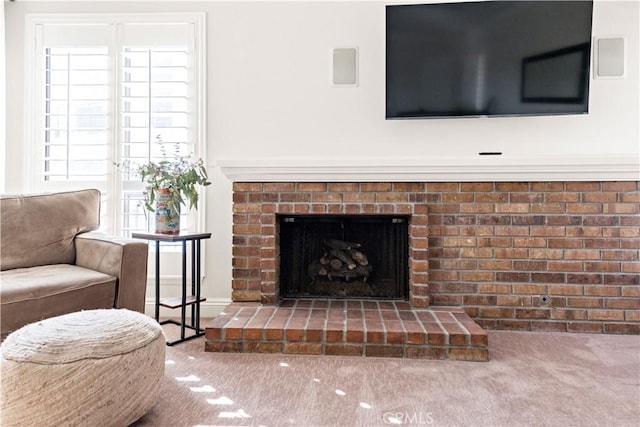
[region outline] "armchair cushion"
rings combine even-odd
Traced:
[[[4,335],[29,323],[58,315],[82,310],[113,307],[116,294],[116,277],[70,264],[58,264],[25,268],[13,269],[2,273],[2,331]]]
[[[74,241],[77,234],[97,229],[99,225],[100,192],[94,189],[47,194],[3,196],[1,202],[1,251],[0,266],[1,270],[52,264],[74,264],[76,255]]]

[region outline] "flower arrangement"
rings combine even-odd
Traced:
[[[140,204],[144,207],[146,211],[155,212],[155,232],[162,234],[180,234],[180,214],[182,205],[197,209],[199,197],[197,185],[206,186],[211,184],[208,179],[206,168],[203,159],[191,160],[191,156],[180,155],[180,145],[176,143],[173,158],[169,159],[159,134],[156,138],[160,146],[162,160],[149,162],[139,165],[127,160],[122,164],[113,162],[116,167],[123,167],[127,174],[137,174],[146,185],[143,191],[143,199]]]
[[[202,158],[192,163],[183,157],[173,161],[163,160],[156,163],[150,162],[139,167],[138,172],[142,180],[148,184],[143,192],[144,200],[144,205],[147,210],[154,212],[154,204],[157,192],[163,190],[169,192],[168,207],[176,212],[180,212],[180,206],[188,204],[189,208],[197,208],[199,196],[196,185],[206,186],[211,184],[208,179]]]
[[[186,206],[197,209],[199,195],[196,185],[208,186],[212,183],[208,181],[206,168],[202,159],[192,161],[189,156],[182,156],[177,153],[180,148],[176,147],[176,152],[173,159],[169,160],[163,150],[164,159],[157,162],[150,161],[137,167],[136,171],[146,185],[143,195],[144,199],[144,207],[151,212],[155,211],[154,204],[158,192],[168,193],[167,202],[168,208],[179,214],[181,204]]]

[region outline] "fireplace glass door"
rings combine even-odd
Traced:
[[[361,298],[408,299],[408,217],[395,215],[278,215],[280,234],[280,296],[285,297]]]

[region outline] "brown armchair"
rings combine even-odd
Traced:
[[[100,193],[97,189],[30,195],[5,195],[0,198],[0,322],[2,338],[23,325],[46,318],[81,310],[101,308],[123,308],[144,312],[146,285],[148,249],[146,242],[130,239],[117,238],[95,232],[99,225]]]

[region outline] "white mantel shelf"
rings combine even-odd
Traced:
[[[636,154],[621,157],[525,159],[512,159],[489,156],[473,159],[438,159],[432,163],[413,159],[385,161],[378,159],[360,160],[358,165],[349,164],[323,159],[264,159],[220,160],[217,165],[225,176],[233,182],[279,182],[283,181],[328,182],[418,181],[433,182],[462,181],[467,182],[496,181],[640,181],[640,159]]]

